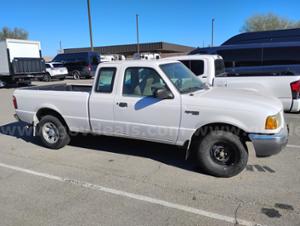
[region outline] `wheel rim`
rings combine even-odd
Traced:
[[[74,72],[73,75],[74,79],[77,80],[80,78],[79,73],[78,72]]]
[[[49,81],[49,76],[48,75],[44,75],[44,81]]]
[[[224,142],[216,142],[212,147],[210,152],[212,160],[215,162],[220,165],[231,165],[235,163],[238,159],[239,152],[238,151],[236,146],[230,143]]]
[[[42,130],[43,137],[48,143],[53,144],[57,142],[59,138],[59,132],[57,126],[50,122],[48,122],[44,124]]]

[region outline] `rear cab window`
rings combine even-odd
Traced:
[[[54,63],[52,64],[54,68],[57,68],[64,67],[64,65],[59,63]]]
[[[202,60],[179,60],[187,67],[197,76],[204,74],[204,61]]]
[[[98,74],[98,76],[96,84],[95,92],[102,93],[111,93],[113,90],[115,76],[116,72],[116,68],[110,67],[106,67],[108,68],[101,68]]]
[[[217,59],[214,61],[215,71],[215,76],[218,77],[222,77],[226,76],[225,69],[224,61],[221,59]]]

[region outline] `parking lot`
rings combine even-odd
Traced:
[[[24,129],[24,125],[13,118],[12,94],[15,88],[0,89],[1,102],[0,115],[0,210],[1,225],[166,225],[300,225],[300,114],[285,114],[290,130],[289,144],[283,152],[272,157],[256,159],[249,143],[250,153],[248,166],[244,172],[232,178],[216,178],[199,172],[192,160],[184,161],[185,153],[173,146],[101,136],[81,135],[72,138],[71,144],[60,150],[52,150],[42,147],[37,139],[30,136],[30,129]],[[67,82],[90,84],[92,80],[67,81]],[[42,82],[35,82],[34,85],[46,84]]]

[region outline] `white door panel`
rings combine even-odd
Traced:
[[[114,99],[113,95],[109,94],[98,94],[96,93],[91,96],[90,101],[90,121],[93,133],[108,135],[113,135],[114,128],[113,107]]]
[[[169,99],[161,100],[151,97],[131,97],[121,96],[116,99],[116,104],[114,105],[115,119],[115,131],[116,135],[126,136],[141,139],[156,141],[161,141],[169,143],[175,143],[177,139],[180,120],[180,101],[177,99]]]
[[[178,129],[180,125],[181,111],[180,97],[175,97],[172,99],[162,99],[154,98],[155,90],[163,88],[164,89],[168,89],[166,84],[154,68],[136,67],[131,67],[124,70],[123,76],[125,76],[124,81],[120,87],[120,93],[116,97],[114,106],[115,122],[115,135],[153,141],[158,141],[168,143],[175,143],[178,135]]]
[[[113,91],[114,79],[115,81],[116,68],[106,67],[108,68],[104,67],[99,70],[97,79],[95,82],[93,93],[90,97],[89,105],[90,113],[90,123],[92,128],[92,132],[100,134],[109,135],[114,135],[114,102],[115,96]]]

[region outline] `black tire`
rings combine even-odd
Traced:
[[[81,77],[81,75],[79,71],[73,71],[72,74],[74,80],[79,80]]]
[[[40,138],[41,141],[44,146],[51,149],[59,149],[65,146],[65,145],[69,144],[70,140],[70,137],[68,133],[67,129],[63,123],[56,117],[51,115],[47,115],[43,117],[42,118],[39,123],[37,129],[37,133]],[[51,140],[49,133],[45,132],[50,124],[53,129],[53,133],[52,139],[54,136],[57,138],[52,140],[53,142],[48,141]]]
[[[25,82],[17,82],[17,87],[31,86],[29,85],[31,85],[31,81],[25,81],[27,82],[23,81]]]
[[[43,81],[48,82],[52,81],[51,80],[51,77],[49,73],[46,73],[43,77]]]
[[[218,177],[231,177],[236,175],[243,171],[247,164],[248,158],[248,153],[243,143],[241,142],[240,137],[230,132],[218,130],[210,132],[202,139],[198,145],[197,150],[197,160],[200,168],[204,170],[208,174]]]

